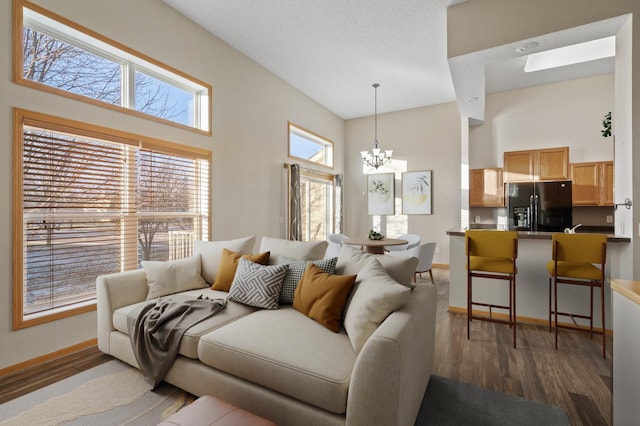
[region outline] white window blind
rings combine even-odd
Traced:
[[[50,315],[95,303],[95,282],[98,275],[139,268],[139,260],[166,260],[192,255],[193,240],[208,240],[209,222],[209,154],[186,147],[154,141],[137,141],[123,137],[121,133],[108,134],[87,128],[75,128],[71,125],[23,118],[20,145],[21,168],[17,174],[16,217],[22,219],[22,232],[16,232],[15,262],[19,267],[14,275],[16,292],[21,296],[14,317],[18,325]]]

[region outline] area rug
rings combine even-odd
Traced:
[[[194,400],[193,396],[164,382],[152,391],[139,371],[117,360],[113,360],[33,392],[24,396],[0,405],[0,426],[19,425],[110,425],[155,425]]]
[[[155,425],[194,400],[193,396],[163,381],[153,392],[139,371],[117,360],[113,360],[16,399],[0,405],[0,426],[27,425],[37,426],[65,424],[74,426],[87,425],[133,425],[138,426]],[[571,425],[565,411],[557,407],[481,388],[434,375],[430,379],[415,426],[451,426],[455,425],[492,426],[526,426],[531,425],[560,426]]]
[[[570,425],[570,421],[566,411],[558,407],[498,392],[493,391],[433,375],[430,379],[415,426],[456,426],[463,425],[486,426],[561,426]]]

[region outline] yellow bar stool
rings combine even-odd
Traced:
[[[555,337],[555,349],[558,349],[558,328],[563,328],[584,331],[588,331],[580,327],[574,318],[588,319],[590,324],[589,329],[592,338],[594,333],[593,324],[593,309],[594,289],[600,287],[602,339],[602,357],[606,359],[605,306],[604,288],[605,284],[605,271],[607,240],[607,236],[603,234],[570,234],[558,233],[552,235],[552,259],[546,264],[549,275],[549,326],[551,330],[551,318],[554,317]],[[590,287],[590,314],[586,315],[558,311],[558,284],[586,286]],[[558,324],[558,315],[570,317],[575,325]]]
[[[516,264],[518,241],[518,233],[514,231],[484,230],[466,230],[465,235],[465,243],[467,259],[467,339],[470,339],[470,322],[474,319],[509,324],[513,332],[513,347],[516,348],[516,277],[517,271]],[[506,280],[509,282],[509,305],[499,305],[487,303],[474,302],[472,295],[472,277]],[[505,309],[509,311],[509,320],[492,317],[492,308]],[[473,314],[473,305],[489,307],[489,316]]]

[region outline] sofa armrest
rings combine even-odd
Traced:
[[[113,326],[113,312],[119,308],[143,301],[146,299],[148,292],[148,286],[146,276],[144,270],[134,270],[99,276],[96,281],[97,305],[97,328],[98,348],[105,353],[110,354],[110,334],[115,329]]]
[[[375,424],[414,425],[432,371],[434,355],[437,297],[435,286],[428,284],[418,284],[412,293],[412,297],[404,307],[390,315],[378,328],[365,344],[357,358],[352,374],[347,405],[346,424],[350,426]]]

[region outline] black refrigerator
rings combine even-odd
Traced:
[[[507,183],[506,190],[506,200],[508,219],[508,226],[510,230],[531,231],[562,232],[566,228],[572,228],[572,181],[546,181],[544,182],[533,182]]]

